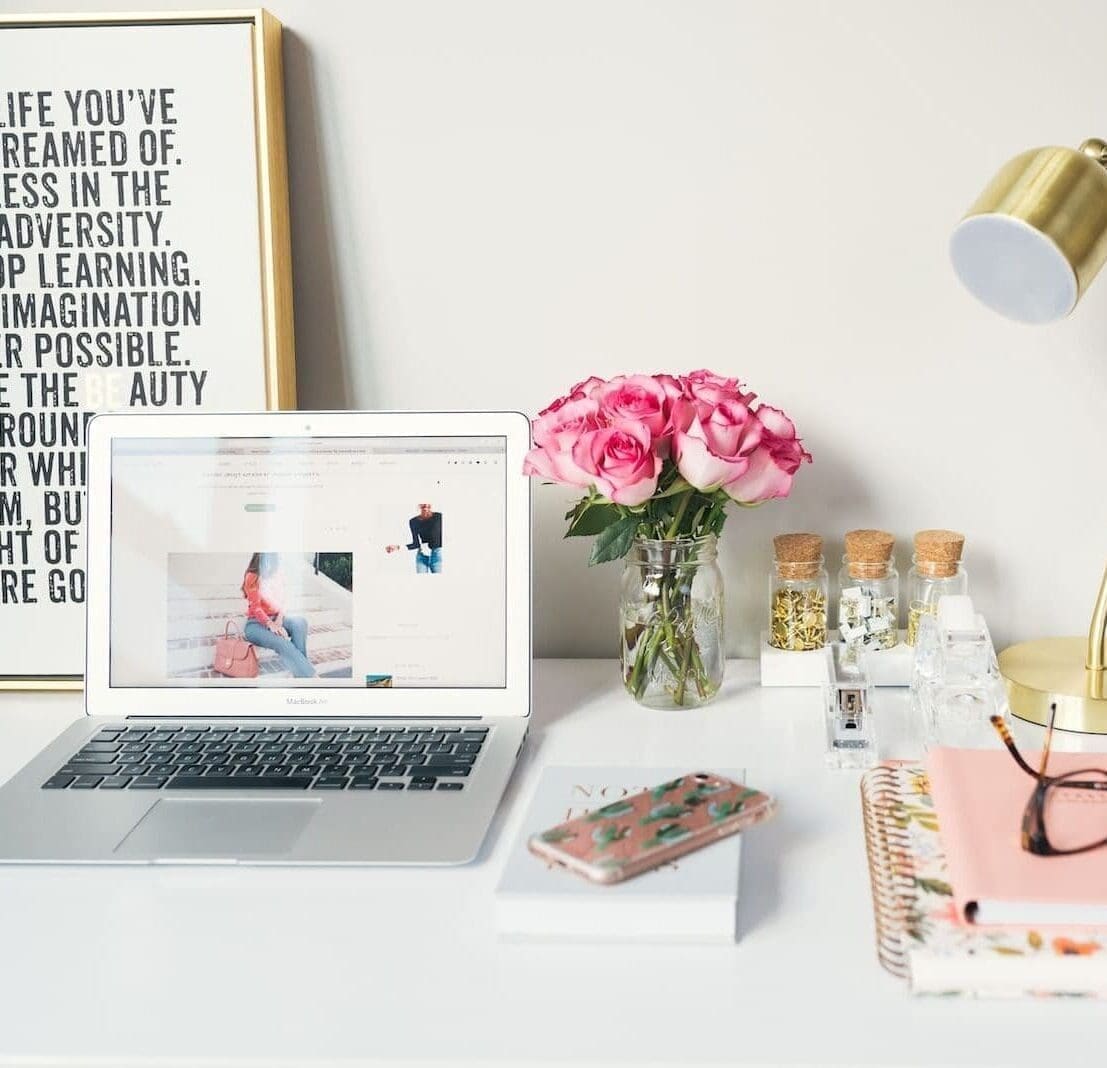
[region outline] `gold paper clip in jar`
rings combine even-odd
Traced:
[[[827,640],[828,575],[823,565],[822,537],[811,533],[788,533],[774,537],[774,569],[770,579],[770,629],[769,644],[776,649],[791,651],[810,651],[824,648]]]

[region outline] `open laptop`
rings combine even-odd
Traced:
[[[525,416],[514,413],[298,413],[105,415],[91,421],[88,445],[86,714],[0,790],[0,862],[343,864],[449,864],[470,861],[479,849],[525,738],[530,707],[530,483],[520,473],[530,434]]]

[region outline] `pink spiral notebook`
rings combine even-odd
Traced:
[[[1107,926],[1107,847],[1073,857],[1038,857],[1021,849],[1021,817],[1036,781],[1016,766],[1007,751],[936,748],[929,753],[926,765],[957,907],[966,919],[978,925],[1058,925]],[[1047,827],[1056,846],[1107,839],[1107,792],[1069,790],[1056,792]],[[1052,753],[1048,769],[1050,775],[1091,768],[1107,768],[1107,753]],[[1037,754],[1026,755],[1027,762],[1037,767]]]

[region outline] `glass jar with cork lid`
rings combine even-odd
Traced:
[[[907,643],[912,646],[916,644],[920,622],[925,615],[936,613],[939,599],[947,595],[966,595],[968,590],[968,577],[961,563],[965,535],[950,530],[924,530],[915,534],[913,564],[908,573],[907,598],[908,604]]]
[[[809,651],[825,648],[827,638],[828,575],[823,565],[822,538],[815,533],[788,533],[774,537],[774,568],[770,580],[770,629],[769,644],[776,649],[791,651]]]
[[[899,578],[892,556],[895,542],[892,534],[879,530],[862,529],[848,532],[845,536],[845,553],[839,577],[838,622],[840,639],[848,645],[873,650],[891,649],[898,644],[897,610],[899,594]]]

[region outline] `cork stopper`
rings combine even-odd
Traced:
[[[817,577],[822,561],[823,539],[817,534],[800,532],[777,535],[773,539],[775,557],[778,574],[783,578],[803,579]]]
[[[894,547],[895,540],[893,535],[885,531],[868,529],[861,529],[847,532],[844,539],[849,573],[853,578],[880,578],[886,575]]]
[[[965,539],[963,534],[953,531],[936,529],[921,531],[915,534],[914,542],[916,565],[920,572],[933,577],[949,577],[956,574],[962,554]]]

